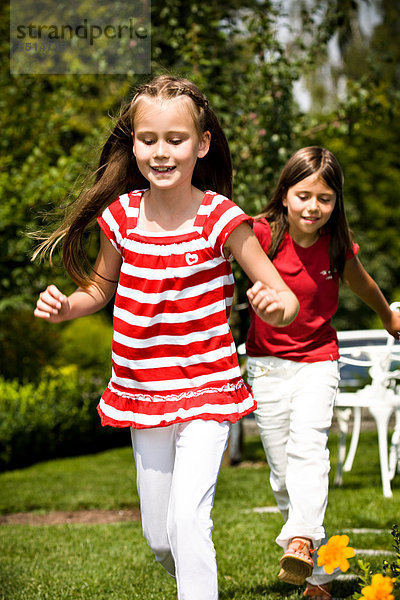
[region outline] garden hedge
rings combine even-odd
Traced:
[[[83,372],[75,365],[58,368],[45,368],[39,383],[21,383],[15,380],[9,381],[0,377],[0,470],[26,466],[38,461],[61,456],[69,456],[98,451],[111,446],[129,444],[129,437],[126,430],[117,430],[101,426],[96,407],[97,403],[106,384],[102,378],[96,378],[92,374]]]

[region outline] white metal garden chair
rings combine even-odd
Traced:
[[[384,330],[338,331],[341,372],[341,384],[335,405],[340,432],[338,454],[338,464],[335,482],[338,486],[343,484],[343,473],[351,470],[357,448],[361,427],[362,409],[367,408],[375,421],[377,429],[383,496],[392,497],[391,482],[399,466],[400,456],[400,400],[399,387],[396,388],[396,380],[400,378],[400,370],[394,370],[393,365],[400,360],[400,344]],[[350,390],[355,382],[351,380],[351,367],[364,371],[364,375],[370,378],[369,382],[356,389]],[[389,420],[395,412],[395,425],[389,453],[387,443]],[[350,446],[346,456],[346,441],[351,413],[353,416],[353,428]],[[393,310],[400,308],[400,302],[390,305]]]

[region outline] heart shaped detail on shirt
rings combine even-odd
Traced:
[[[198,262],[199,259],[197,254],[195,254],[187,253],[185,256],[186,261],[189,266],[190,266]]]

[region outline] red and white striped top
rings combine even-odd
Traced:
[[[99,226],[123,258],[114,307],[114,332],[112,348],[113,367],[111,380],[98,405],[98,409],[103,425],[140,428],[164,426],[197,418],[234,422],[255,409],[256,404],[241,376],[234,344],[228,323],[234,285],[230,262],[223,254],[223,245],[230,234],[241,222],[252,220],[238,206],[228,199],[213,192],[205,193],[192,228],[175,232],[156,232],[140,230],[137,225],[143,189],[122,196],[112,203],[98,219]]]

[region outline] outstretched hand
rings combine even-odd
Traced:
[[[387,322],[383,322],[383,324],[385,328],[396,340],[400,340],[400,312],[397,310],[391,310],[391,317]]]
[[[67,297],[59,291],[55,285],[50,285],[44,291],[40,293],[34,312],[34,316],[48,321],[54,323],[61,322],[67,320],[70,310],[70,305]]]
[[[282,324],[285,306],[278,293],[274,289],[270,288],[261,282],[257,280],[252,287],[247,290],[247,296],[254,311],[262,320],[271,325],[278,326]]]

